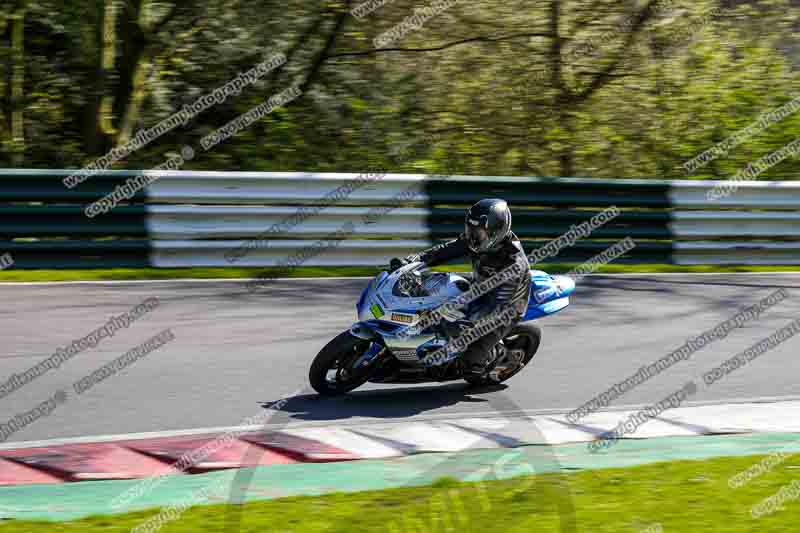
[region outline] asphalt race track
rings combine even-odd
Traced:
[[[543,345],[532,366],[500,388],[474,391],[459,383],[416,386],[366,386],[344,399],[324,400],[309,392],[307,370],[319,348],[354,321],[354,304],[367,279],[283,280],[254,295],[239,281],[190,281],[47,284],[3,284],[0,320],[3,348],[0,357],[0,382],[33,366],[59,348],[103,325],[112,314],[121,314],[149,297],[158,297],[162,305],[118,333],[0,400],[0,424],[35,407],[61,389],[69,391],[69,400],[52,413],[11,436],[8,442],[233,426],[262,411],[265,405],[289,398],[280,405],[292,424],[334,424],[454,416],[501,411],[565,411],[577,406],[721,322],[782,286],[790,296],[757,319],[619,398],[614,406],[647,404],[661,400],[704,372],[800,317],[800,274],[673,275],[594,276],[581,281],[569,309],[540,322],[544,329]],[[756,398],[771,399],[798,396],[800,339],[792,339],[696,395],[694,402],[732,402]],[[72,392],[72,384],[167,327],[176,339],[79,396]]]

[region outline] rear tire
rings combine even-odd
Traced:
[[[533,358],[537,352],[541,342],[542,332],[541,328],[532,323],[522,323],[515,326],[503,339],[506,350],[525,349],[525,354],[523,357],[522,363],[518,368],[500,375],[498,381],[488,377],[466,376],[463,378],[470,384],[476,386],[483,386],[493,384],[503,383],[521,371]]]
[[[369,379],[370,372],[359,373],[351,371],[351,367],[364,353],[370,346],[371,342],[354,336],[349,331],[345,331],[329,342],[314,359],[309,372],[309,379],[312,386],[319,394],[326,396],[339,396],[351,391],[363,384]],[[328,374],[333,371],[337,371],[334,380],[330,379]],[[347,376],[343,378],[342,371],[347,372]]]

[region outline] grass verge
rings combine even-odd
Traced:
[[[24,270],[11,268],[0,272],[0,282],[92,281],[115,280],[160,280],[183,279],[241,279],[268,276],[277,269],[269,268],[203,268],[168,268],[114,269],[60,270]],[[598,268],[597,273],[681,273],[800,272],[800,266],[750,266],[746,265],[714,266],[709,265],[685,266],[655,264],[651,265],[605,265]],[[293,278],[326,277],[373,277],[383,269],[376,267],[298,267],[287,274],[284,270],[279,277]],[[535,267],[553,274],[567,273],[578,265],[574,264],[542,264]],[[469,270],[469,265],[452,265],[445,267],[439,267],[435,270],[464,271]]]
[[[680,532],[795,532],[800,522],[800,502],[787,501],[778,512],[757,519],[751,516],[751,507],[795,481],[800,459],[794,457],[741,487],[732,490],[727,483],[731,477],[753,466],[763,457],[733,457],[699,461],[678,461],[621,469],[583,471],[562,476],[548,475],[482,483],[462,483],[444,478],[428,487],[292,498],[244,504],[241,516],[241,527],[234,532],[225,529],[225,505],[194,507],[160,529],[161,533],[262,533],[421,532],[455,531],[472,532],[561,532],[558,503],[563,501],[563,483],[568,487],[575,510],[574,517],[578,532],[609,533],[651,531]],[[130,530],[156,514],[156,510],[109,517],[94,517],[62,524],[12,521],[0,526],[0,533],[82,532],[89,533],[119,533]]]

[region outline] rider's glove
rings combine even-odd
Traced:
[[[390,273],[395,271],[401,268],[407,264],[409,263],[404,259],[398,258],[393,258],[390,262],[389,267],[389,271]]]
[[[390,273],[395,271],[410,263],[422,261],[419,255],[412,255],[405,258],[394,258],[390,261],[389,268]]]

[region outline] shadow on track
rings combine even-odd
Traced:
[[[490,400],[479,396],[506,390],[507,385],[497,385],[482,387],[472,387],[466,384],[454,383],[443,385],[436,385],[421,387],[411,387],[353,392],[341,397],[328,398],[313,394],[304,394],[281,400],[282,404],[281,410],[288,413],[291,420],[320,421],[343,420],[355,417],[366,417],[392,419],[399,419],[413,417],[425,412],[461,403],[483,404],[488,408]],[[266,401],[261,407],[268,409],[275,403]]]

